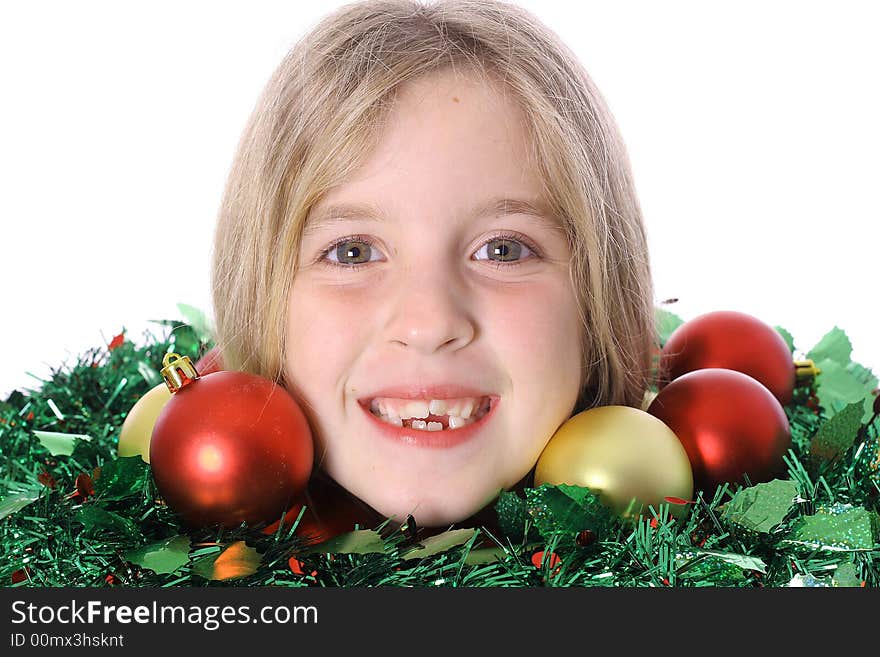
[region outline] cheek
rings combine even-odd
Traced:
[[[491,317],[488,336],[511,381],[512,399],[511,417],[513,424],[510,436],[524,447],[521,454],[536,457],[554,431],[569,417],[576,403],[581,381],[581,329],[575,304],[569,286],[540,286],[529,294],[512,294],[492,308],[487,317]]]
[[[333,417],[337,414],[320,412],[341,400],[341,386],[347,373],[363,349],[362,333],[364,324],[356,319],[364,311],[356,296],[338,294],[307,283],[294,284],[289,299],[287,321],[287,342],[285,358],[285,374],[300,396],[323,417]]]
[[[567,285],[551,285],[547,284],[518,290],[514,289],[486,300],[484,315],[490,339],[504,354],[511,369],[555,370],[559,373],[580,371],[581,332],[580,324],[573,295]]]

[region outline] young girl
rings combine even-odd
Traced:
[[[645,233],[624,145],[605,102],[571,51],[549,30],[524,10],[495,0],[468,0],[429,4],[407,0],[375,0],[346,5],[324,19],[288,53],[264,89],[240,142],[219,215],[213,265],[213,298],[218,344],[226,368],[245,370],[278,381],[300,402],[316,440],[313,492],[335,486],[370,513],[402,521],[411,514],[419,525],[434,527],[460,522],[489,507],[500,491],[524,485],[549,438],[571,415],[596,405],[641,405],[647,387],[655,341],[653,295]],[[322,505],[313,495],[309,501],[320,515]]]

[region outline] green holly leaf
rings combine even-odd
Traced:
[[[680,326],[685,323],[681,317],[673,313],[660,308],[655,308],[655,321],[661,348],[668,340],[670,335]]]
[[[722,560],[737,566],[745,570],[750,570],[766,574],[767,570],[766,563],[760,558],[749,555],[722,552],[707,550],[701,550],[702,553]]]
[[[320,553],[343,554],[369,554],[385,552],[385,544],[380,534],[374,530],[355,530],[332,538],[321,543],[304,548],[300,553],[305,554]]]
[[[100,475],[94,482],[96,496],[104,500],[121,500],[129,497],[141,495],[150,476],[150,468],[142,459],[140,455],[121,457],[105,462],[101,467]]]
[[[40,498],[41,489],[34,488],[7,494],[0,502],[0,520],[15,513]]]
[[[209,319],[204,312],[197,308],[183,303],[178,303],[177,307],[183,317],[193,330],[200,341],[204,343],[212,342],[213,338],[214,330]]]
[[[528,540],[538,540],[540,536],[533,526],[526,508],[526,501],[513,491],[502,491],[495,505],[495,509],[498,520],[499,527],[505,536],[515,543],[522,542],[525,537],[526,527],[528,523]]]
[[[794,340],[792,335],[785,328],[778,326],[774,326],[775,330],[779,333],[784,340],[789,349],[789,351],[793,353],[795,350]]]
[[[845,367],[862,386],[866,391],[871,392],[877,387],[878,379],[871,370],[856,362],[851,362]]]
[[[42,446],[49,450],[50,454],[54,456],[61,455],[71,455],[76,447],[77,441],[90,441],[93,439],[89,435],[67,433],[38,431],[32,431]]]
[[[171,538],[151,543],[126,552],[124,556],[126,560],[143,568],[151,570],[158,574],[171,574],[189,561],[189,553],[191,542],[188,536],[179,535]]]
[[[159,324],[171,328],[171,332],[168,340],[169,343],[168,352],[174,352],[182,356],[187,356],[193,359],[197,358],[199,352],[201,347],[201,343],[198,335],[193,327],[178,320],[149,320],[153,323]]]
[[[139,537],[141,534],[137,526],[130,520],[115,513],[94,505],[80,507],[74,519],[84,525],[84,534],[88,536],[103,535],[107,532],[122,534],[129,538]]]
[[[173,351],[181,355],[186,355],[193,358],[198,354],[200,347],[200,341],[198,336],[194,329],[187,325],[179,325],[172,330],[171,341],[173,347]]]
[[[702,580],[709,585],[721,585],[734,584],[745,579],[745,571],[754,571],[765,574],[767,567],[764,561],[759,558],[748,555],[707,550],[692,550],[676,556],[676,575],[679,579]]]
[[[785,519],[798,495],[798,488],[794,481],[777,479],[770,482],[758,484],[738,491],[730,501],[723,508],[723,518],[746,531],[768,533]]]
[[[826,359],[815,364],[822,371],[817,380],[817,394],[821,404],[833,416],[848,405],[855,402],[861,403],[863,408],[861,419],[866,422],[872,415],[871,408],[873,401],[870,394],[873,386],[864,383],[853,370],[831,359]]]
[[[862,423],[862,418],[864,407],[861,402],[855,402],[850,404],[842,411],[835,415],[821,426],[811,441],[810,454],[814,459],[822,459],[826,461],[832,461],[843,455],[853,444]]]
[[[464,562],[467,565],[478,565],[503,561],[508,555],[508,551],[502,547],[496,546],[497,547],[482,548],[471,550],[467,553]]]
[[[799,519],[788,536],[780,543],[790,546],[831,551],[852,551],[873,550],[875,545],[873,539],[878,522],[877,514],[860,507],[854,507],[848,504],[840,504],[820,509],[816,514]]]
[[[549,543],[554,536],[560,536],[564,539],[558,544],[562,547],[574,547],[576,537],[582,530],[589,529],[596,533],[597,540],[601,540],[609,531],[615,519],[613,512],[601,502],[597,495],[585,487],[562,484],[555,486],[543,483],[538,489],[526,488],[526,508],[541,536]]]
[[[846,333],[836,325],[832,330],[825,334],[807,355],[807,358],[811,359],[817,364],[821,361],[829,360],[845,366],[851,361],[852,345]]]
[[[865,408],[862,417],[863,422],[867,421],[872,415],[870,407],[872,402],[871,393],[878,385],[878,379],[869,369],[851,360],[852,345],[844,330],[834,326],[807,355],[821,371],[816,383],[819,401],[832,416],[852,402],[862,402]]]
[[[477,529],[460,529],[447,531],[437,535],[432,536],[420,541],[421,546],[411,550],[402,555],[402,559],[407,560],[427,557],[444,552],[473,540],[477,534]]]
[[[862,586],[862,581],[859,576],[856,566],[852,563],[843,563],[838,566],[834,574],[832,582],[834,587],[854,587],[858,588]]]

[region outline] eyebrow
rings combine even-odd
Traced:
[[[553,216],[547,204],[542,199],[532,200],[505,198],[492,198],[476,206],[470,213],[471,220],[488,217],[520,214],[532,216],[553,228],[560,228],[560,224]],[[356,220],[383,221],[382,214],[376,206],[365,203],[341,203],[327,206],[317,211],[309,218],[303,234],[308,235],[322,228]]]

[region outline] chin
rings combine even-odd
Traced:
[[[417,525],[421,527],[437,527],[461,522],[479,512],[494,500],[498,491],[483,498],[459,500],[451,500],[440,496],[422,497],[420,500],[401,504],[401,499],[389,499],[377,500],[371,506],[382,515],[393,519],[397,522],[404,522],[409,514],[414,517]]]

